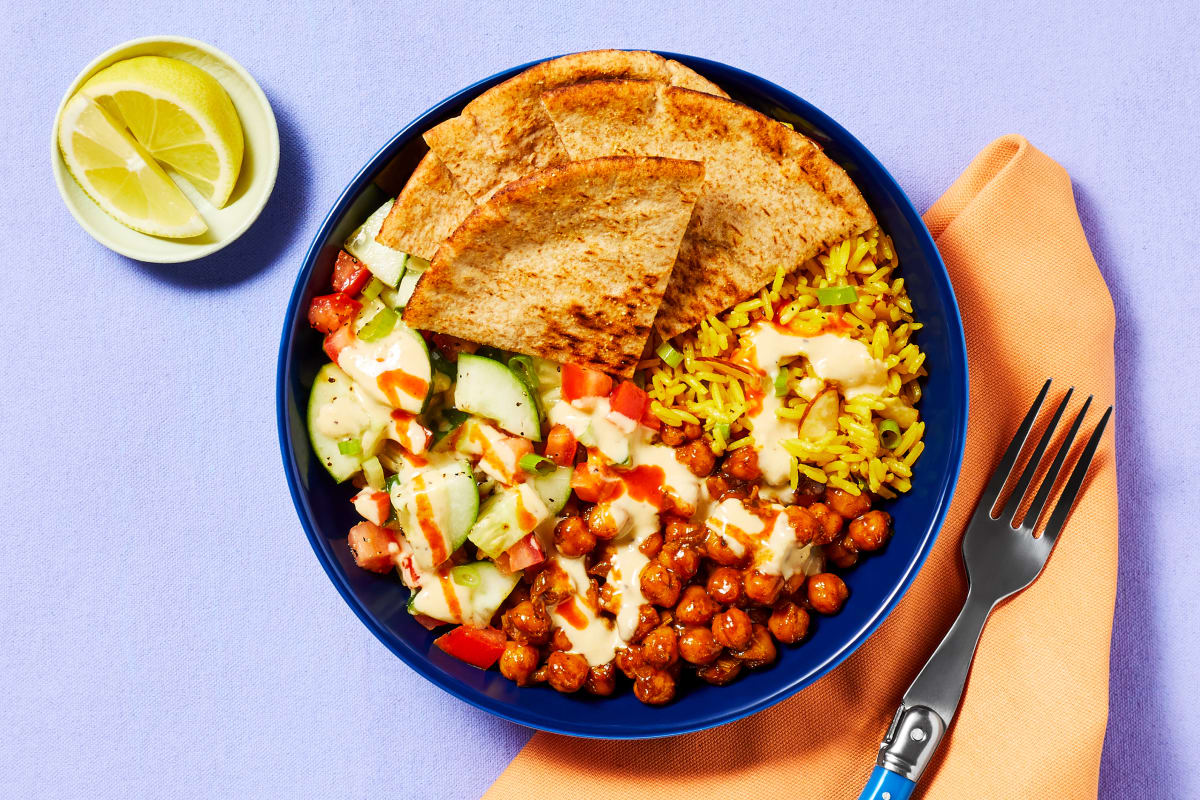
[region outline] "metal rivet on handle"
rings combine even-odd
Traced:
[[[926,736],[926,732],[922,729],[918,728],[914,728],[910,734],[911,739],[918,742],[925,740]]]

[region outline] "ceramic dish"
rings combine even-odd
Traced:
[[[304,411],[314,375],[324,360],[319,334],[309,328],[304,315],[313,295],[324,292],[341,242],[372,210],[397,193],[426,148],[420,134],[457,113],[477,94],[530,66],[515,67],[458,92],[408,124],[364,166],[333,206],[316,235],[304,261],[287,310],[277,374],[278,425],[285,470],[295,504],[314,551],[340,593],[368,628],[409,666],[456,697],[506,719],[540,729],[579,736],[605,738],[648,738],[691,732],[733,721],[780,701],[823,676],[855,650],[876,629],[907,589],[929,552],[946,513],[961,464],[967,415],[967,365],[962,323],[945,268],[922,219],[892,177],[858,141],[824,113],[779,86],[718,62],[663,52],[721,85],[732,97],[778,119],[792,123],[844,167],[868,200],[884,230],[892,236],[916,315],[926,324],[918,337],[930,370],[921,405],[922,417],[928,421],[924,452],[911,491],[888,505],[897,533],[886,549],[845,575],[853,600],[838,615],[824,619],[803,647],[783,650],[777,664],[726,686],[695,685],[666,707],[646,707],[628,692],[609,698],[560,694],[545,686],[519,688],[493,670],[482,672],[434,648],[435,634],[424,629],[405,610],[408,593],[396,580],[357,569],[347,546],[346,531],[356,520],[349,485],[336,486],[311,451],[304,423]]]

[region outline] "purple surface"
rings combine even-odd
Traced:
[[[828,2],[764,13],[757,4],[713,6],[637,3],[522,10],[521,4],[361,3],[294,11],[262,0],[220,1],[197,8],[132,6],[102,13],[96,4],[6,5],[8,40],[0,55],[5,97],[1,231],[9,244],[3,297],[13,386],[0,401],[7,543],[0,571],[0,795],[27,797],[478,796],[528,735],[447,697],[400,664],[357,622],[320,570],[293,515],[275,444],[273,388],[277,335],[297,265],[321,217],[353,173],[404,121],[473,79],[544,54],[606,46],[648,46],[710,57],[757,73],[809,99],[848,127],[890,168],[920,208],[928,206],[982,146],[999,134],[1019,131],[1071,171],[1089,239],[1116,301],[1121,564],[1112,656],[1112,704],[1099,795],[1173,797],[1200,791],[1194,720],[1200,716],[1197,572],[1186,514],[1200,475],[1186,452],[1196,441],[1195,365],[1200,349],[1188,325],[1197,295],[1195,225],[1200,25],[1187,5],[1086,2],[993,4],[965,16],[950,1],[890,12]],[[229,52],[257,77],[276,109],[283,143],[279,183],[264,216],[239,243],[206,261],[180,266],[145,266],[108,253],[76,226],[57,196],[46,161],[53,108],[75,72],[103,48],[156,31],[196,36]]]

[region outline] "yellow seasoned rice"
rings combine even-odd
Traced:
[[[863,342],[888,368],[887,386],[881,396],[862,395],[841,404],[837,429],[814,440],[797,438],[782,443],[793,459],[788,471],[793,488],[802,476],[858,495],[864,488],[888,498],[911,489],[912,466],[923,450],[924,425],[914,408],[921,397],[920,379],[926,376],[924,353],[909,338],[923,326],[913,318],[903,279],[894,275],[899,264],[891,240],[877,228],[837,244],[788,275],[781,267],[761,293],[703,321],[695,330],[676,338],[671,345],[683,355],[683,361],[674,369],[655,357],[644,362],[652,411],[663,423],[677,427],[687,422],[701,425],[716,454],[754,444],[753,433],[744,420],[763,391],[762,378],[730,364],[697,359],[721,359],[727,362],[739,346],[739,337],[758,321],[773,320],[800,335],[818,335],[838,316],[851,329],[845,334]],[[802,357],[788,365],[788,390],[779,417],[800,420],[808,402],[799,392],[800,380],[815,373]],[[819,287],[853,285],[860,299],[850,306],[820,307],[816,295]],[[901,441],[889,451],[880,444],[879,425],[887,417],[911,420],[901,427]]]

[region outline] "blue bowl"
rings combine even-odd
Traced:
[[[961,465],[967,417],[968,389],[965,341],[959,313],[946,270],[922,219],[894,179],[863,145],[827,115],[785,89],[738,69],[704,59],[663,52],[720,84],[731,96],[771,116],[793,123],[847,170],[894,241],[910,297],[925,328],[918,335],[930,371],[920,409],[928,425],[911,492],[889,505],[897,533],[886,548],[845,574],[852,596],[839,615],[819,619],[809,640],[797,647],[784,647],[775,666],[746,674],[724,688],[689,682],[666,707],[645,707],[628,691],[610,698],[560,694],[546,687],[518,688],[495,670],[481,671],[444,654],[432,644],[435,636],[413,620],[405,610],[407,592],[394,576],[379,576],[355,567],[345,536],[356,520],[349,485],[335,486],[311,451],[305,428],[305,409],[314,374],[325,360],[319,335],[306,324],[306,308],[313,295],[326,292],[339,244],[372,210],[397,193],[426,148],[420,134],[453,115],[479,93],[529,67],[521,65],[474,84],[436,105],[401,130],[358,173],[332,207],[308,251],[289,303],[282,336],[277,379],[277,415],[284,467],[298,514],[318,559],[349,606],[382,642],[416,671],[451,694],[475,706],[522,725],[575,736],[620,739],[651,738],[691,732],[737,720],[787,698],[829,672],[865,641],[896,605],[928,555],[946,513]]]

